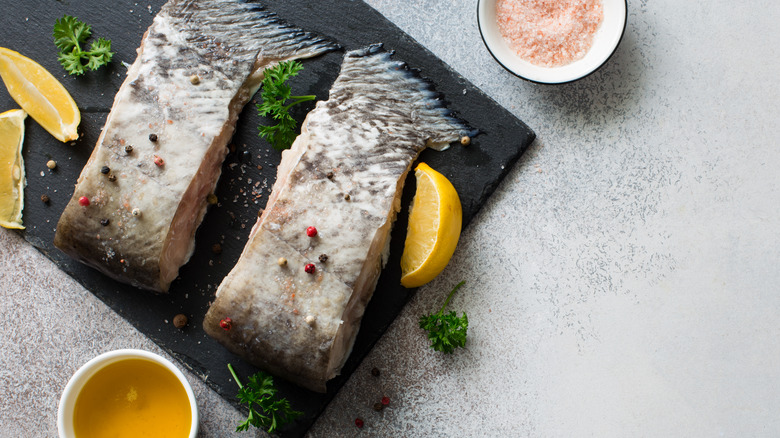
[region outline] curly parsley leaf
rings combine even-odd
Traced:
[[[259,372],[248,378],[247,385],[242,385],[231,364],[228,364],[228,368],[240,389],[237,395],[238,399],[249,406],[248,418],[237,427],[235,431],[246,431],[252,426],[265,429],[270,433],[274,433],[277,429],[291,422],[304,413],[292,409],[290,402],[286,399],[276,397],[278,390],[274,387],[272,376],[263,372]]]
[[[89,50],[83,50],[82,46],[86,44],[86,40],[91,37],[91,26],[79,20],[75,17],[65,15],[60,19],[56,20],[53,31],[54,43],[60,50],[58,58],[64,69],[70,74],[81,75],[88,69],[93,71],[110,62],[114,54],[111,50],[111,41],[103,38],[99,38],[91,44]]]
[[[270,115],[272,119],[276,121],[276,125],[267,126],[259,125],[259,135],[265,139],[277,150],[287,149],[291,146],[297,135],[297,121],[288,113],[291,107],[306,101],[313,100],[317,97],[313,95],[297,96],[292,96],[292,87],[285,82],[296,75],[304,66],[298,61],[285,61],[265,70],[261,93],[262,103],[256,105],[260,116],[266,117]]]
[[[466,340],[468,325],[468,319],[465,312],[459,318],[454,310],[445,315],[444,310],[454,294],[466,281],[460,281],[449,294],[444,304],[437,314],[433,314],[423,315],[419,321],[420,327],[428,332],[428,337],[431,341],[431,347],[436,351],[441,351],[448,354],[453,352],[455,348],[464,347]]]

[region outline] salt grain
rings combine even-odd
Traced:
[[[583,58],[592,46],[593,38],[603,19],[603,7],[600,0],[497,0],[497,18],[499,29],[510,47],[522,59],[538,66],[551,67],[562,66]]]

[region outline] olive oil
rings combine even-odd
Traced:
[[[101,369],[89,379],[77,397],[74,409],[74,430],[77,438],[126,437],[185,437],[189,435],[192,420],[190,403],[186,391],[174,374],[162,365],[152,361],[143,359],[126,359],[109,364]]]

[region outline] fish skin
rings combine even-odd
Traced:
[[[366,306],[371,297],[386,259],[392,225],[400,208],[400,197],[405,179],[418,154],[427,146],[443,150],[453,141],[475,133],[450,115],[429,84],[376,44],[365,49],[348,52],[327,101],[318,102],[302,123],[302,131],[289,150],[284,152],[275,183],[264,212],[254,226],[239,261],[220,286],[203,322],[204,330],[230,350],[259,367],[309,389],[324,393],[327,381],[338,375],[352,348]],[[219,322],[226,317],[232,319],[230,330],[221,329]],[[304,265],[315,264],[315,274],[305,273]],[[315,238],[306,234],[309,225],[318,229]],[[283,267],[278,264],[280,256],[288,261]],[[320,253],[327,256],[325,263],[319,260]]]
[[[206,212],[208,195],[215,188],[238,115],[260,86],[264,69],[286,60],[312,57],[339,48],[334,43],[286,24],[258,4],[240,0],[172,0],[165,4],[145,34],[137,57],[117,95],[97,145],[79,177],[75,190],[58,223],[54,244],[62,251],[116,279],[144,289],[165,293],[194,250],[194,235]],[[81,196],[90,198],[90,207],[78,205]],[[110,168],[109,174],[100,173],[104,165]],[[156,143],[149,139],[150,133],[158,136]],[[129,145],[134,149],[129,154],[124,149]],[[158,156],[164,164],[156,163]]]

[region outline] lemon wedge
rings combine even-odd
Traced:
[[[39,64],[15,51],[0,47],[0,76],[5,84],[12,98],[35,120],[54,137],[63,142],[74,140],[78,138],[77,128],[80,122],[80,113],[73,99],[61,83]]]
[[[417,186],[410,210],[408,229],[403,253],[401,259],[402,272],[401,283],[406,288],[418,287],[433,280],[446,267],[454,252],[458,242],[462,225],[462,206],[458,195],[452,184],[447,178],[424,163],[420,163],[415,170]]]
[[[7,228],[24,229],[22,224],[23,192],[25,184],[25,174],[23,160],[21,153],[24,134],[24,120],[27,115],[23,110],[18,109],[4,112],[0,116],[0,226]]]

